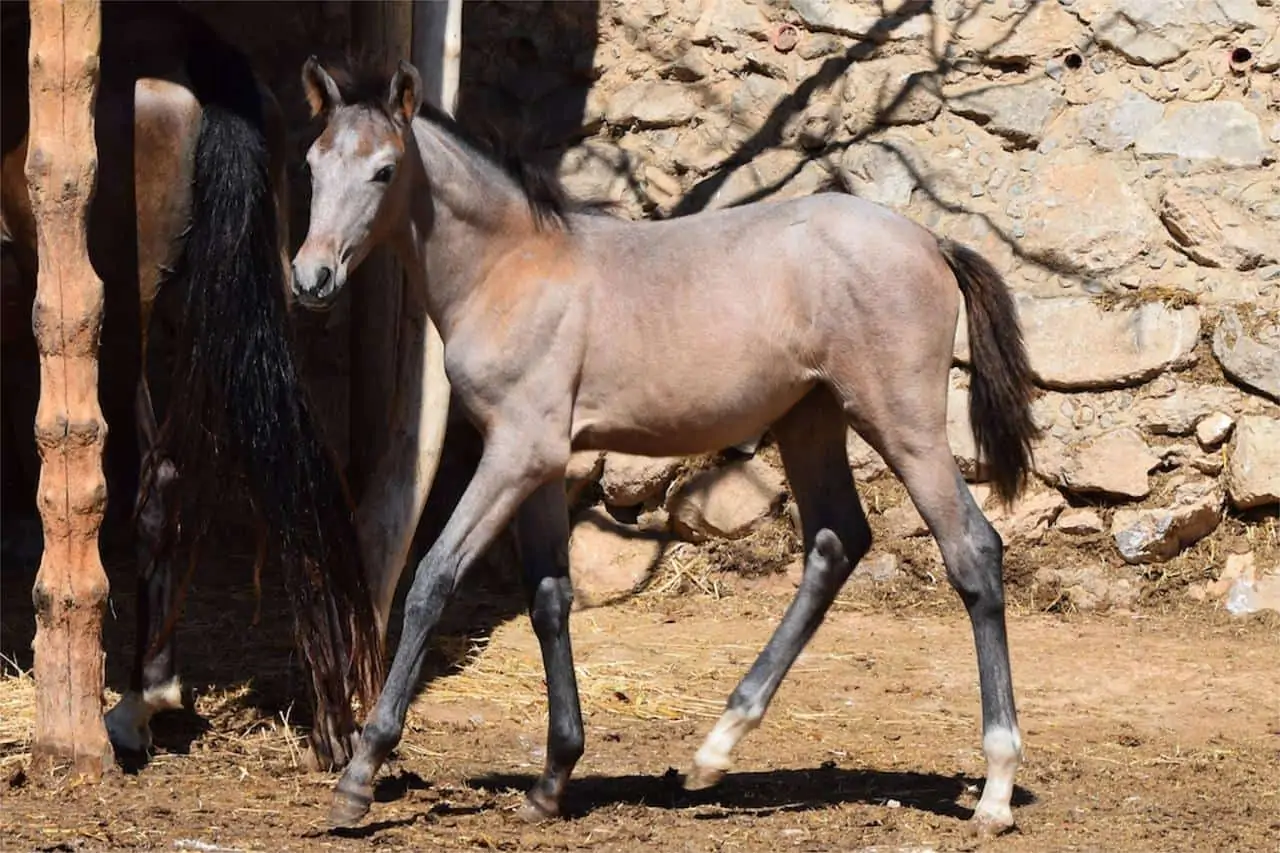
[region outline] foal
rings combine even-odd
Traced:
[[[486,439],[479,468],[442,534],[419,565],[405,605],[402,637],[384,688],[336,793],[330,819],[347,826],[366,815],[377,770],[399,741],[430,633],[465,571],[513,517],[524,562],[531,618],[543,655],[549,704],[546,764],[525,805],[531,816],[555,816],[585,741],[569,638],[568,520],[563,478],[571,450],[588,449],[647,455],[682,455],[713,451],[772,429],[801,515],[806,562],[797,596],[696,755],[686,788],[713,786],[730,767],[733,747],[759,724],[773,696],[872,538],[845,456],[845,428],[850,425],[877,449],[903,482],[941,548],[949,576],[970,614],[979,667],[988,781],[972,820],[980,831],[1000,831],[1013,825],[1010,801],[1021,749],[1012,690],[1004,616],[1001,540],[972,499],[954,462],[945,431],[948,376],[960,299],[966,300],[972,352],[972,426],[1001,497],[1012,501],[1023,485],[1035,431],[1030,414],[1031,376],[1010,294],[986,260],[878,205],[836,194],[750,205],[663,222],[633,222],[561,211],[469,145],[447,117],[422,109],[420,76],[409,64],[375,88],[336,80],[312,59],[302,72],[308,98],[327,126],[307,154],[314,188],[309,234],[294,260],[296,296],[303,305],[326,306],[373,245],[385,242],[398,252],[444,341],[446,371],[454,392]]]

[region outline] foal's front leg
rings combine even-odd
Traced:
[[[548,696],[548,725],[545,769],[531,790],[521,816],[532,820],[559,816],[564,792],[574,767],[584,752],[584,733],[569,632],[569,619],[573,598],[568,555],[569,525],[565,491],[561,480],[557,479],[543,485],[524,502],[517,516],[518,540],[524,571],[530,618],[541,648]]]
[[[554,479],[560,484],[568,455],[568,440],[562,448],[536,441],[537,436],[521,435],[517,427],[492,431],[477,470],[444,530],[417,568],[414,580],[405,602],[401,638],[383,690],[365,726],[354,757],[336,786],[330,819],[335,826],[353,826],[367,813],[373,797],[372,783],[380,767],[402,737],[406,713],[424,661],[427,642],[445,606],[467,570],[508,523],[519,506],[537,487]]]

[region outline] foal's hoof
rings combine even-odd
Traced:
[[[717,785],[725,776],[725,770],[713,767],[703,767],[695,764],[693,768],[685,777],[683,781],[683,788],[687,791],[697,791],[711,788]]]
[[[975,812],[968,822],[967,831],[970,836],[980,840],[987,840],[1003,834],[1014,828],[1014,821],[1011,814],[995,814],[980,812]]]
[[[334,797],[329,814],[329,824],[335,828],[348,828],[356,826],[367,815],[373,799],[371,788],[359,789],[354,786],[345,788],[341,780],[334,792]]]
[[[532,824],[539,823],[555,819],[561,815],[559,805],[534,792],[530,792],[516,813],[516,817],[523,822]]]

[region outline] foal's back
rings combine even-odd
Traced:
[[[585,355],[573,418],[575,444],[650,453],[695,453],[731,444],[757,433],[783,414],[820,380],[849,386],[849,370],[874,369],[900,352],[930,371],[949,362],[960,293],[933,234],[888,209],[851,196],[829,193],[792,200],[757,204],[660,222],[624,223],[586,218],[575,220],[585,318]]]

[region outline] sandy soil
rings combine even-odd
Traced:
[[[366,826],[337,835],[323,825],[334,775],[303,769],[293,700],[300,696],[277,613],[268,606],[258,629],[245,627],[253,608],[243,592],[194,592],[181,652],[196,711],[156,721],[157,751],[149,764],[89,785],[24,773],[23,743],[0,743],[0,845],[5,850],[199,849],[208,850],[590,849],[595,850],[955,850],[975,847],[964,828],[982,778],[975,663],[968,625],[958,602],[944,589],[900,613],[847,592],[785,684],[762,727],[743,743],[735,770],[718,789],[694,795],[681,791],[678,778],[738,678],[767,638],[792,591],[783,576],[724,584],[725,596],[650,597],[575,614],[574,636],[589,742],[568,794],[568,819],[532,827],[517,821],[513,813],[540,766],[545,718],[538,648],[527,622],[480,588],[470,611],[456,608],[429,665],[433,674],[411,711],[406,739],[385,773]],[[1186,608],[1158,615],[1071,616],[1015,609],[1009,616],[1014,673],[1027,751],[1014,801],[1018,830],[981,846],[994,851],[1098,850],[1280,850],[1280,635],[1274,618],[1235,619]],[[4,652],[26,655],[21,599],[5,595]],[[127,648],[129,598],[116,595],[107,648]],[[20,712],[31,680],[9,677],[0,683],[8,713]],[[119,687],[127,656],[116,654],[108,675]],[[493,628],[465,633],[458,626],[479,621]],[[25,581],[6,572],[6,593]]]

